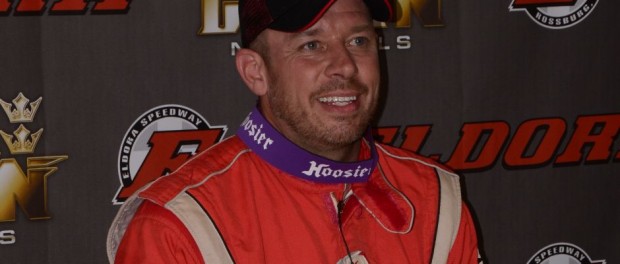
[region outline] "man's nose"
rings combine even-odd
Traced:
[[[328,59],[329,63],[325,71],[326,75],[331,78],[335,77],[343,79],[349,79],[353,77],[358,71],[357,65],[354,57],[348,49],[344,46],[338,46],[338,47],[330,49]]]

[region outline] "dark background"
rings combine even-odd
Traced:
[[[562,242],[577,245],[595,260],[606,259],[608,263],[620,263],[619,193],[620,169],[616,156],[620,148],[617,129],[610,148],[612,159],[591,164],[583,162],[557,167],[553,161],[565,148],[575,129],[578,117],[589,115],[620,114],[620,50],[618,14],[620,2],[601,0],[586,19],[570,28],[552,30],[538,25],[524,12],[509,12],[510,0],[442,1],[441,14],[443,27],[424,27],[414,18],[410,27],[397,28],[391,23],[383,32],[385,43],[392,48],[382,52],[386,62],[385,106],[378,127],[400,127],[395,145],[402,144],[404,127],[412,125],[433,125],[420,151],[422,155],[440,154],[443,162],[450,158],[461,136],[460,131],[463,124],[500,121],[509,125],[510,133],[494,164],[479,170],[462,172],[468,201],[477,219],[483,247],[489,263],[525,263],[538,251],[551,244]],[[34,122],[25,124],[32,132],[44,127],[44,133],[33,154],[12,155],[4,143],[0,141],[0,159],[17,159],[25,172],[25,158],[32,156],[68,155],[68,159],[58,164],[58,170],[48,178],[47,199],[51,220],[28,220],[18,205],[16,221],[0,222],[0,230],[15,230],[16,244],[0,246],[0,263],[106,263],[105,240],[108,228],[119,206],[111,203],[119,187],[118,156],[123,137],[134,121],[149,109],[166,104],[184,105],[199,112],[211,125],[226,125],[231,136],[256,101],[236,75],[230,44],[240,38],[235,34],[198,35],[201,21],[201,1],[152,1],[131,1],[128,11],[115,14],[94,14],[88,10],[80,14],[16,14],[13,10],[0,17],[0,99],[9,102],[21,92],[31,100],[44,97]],[[520,125],[530,119],[559,118],[566,122],[566,131],[551,162],[535,167],[506,167],[503,162],[505,150]],[[0,130],[10,134],[19,126],[0,114]],[[398,36],[410,36],[411,49],[398,50],[395,43]]]

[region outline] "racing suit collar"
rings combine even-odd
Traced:
[[[237,131],[237,136],[254,152],[271,165],[293,176],[306,180],[319,183],[337,184],[367,182],[371,175],[374,171],[377,164],[378,157],[370,129],[368,129],[363,139],[370,152],[369,158],[360,160],[355,162],[339,162],[322,157],[309,152],[298,146],[289,140],[280,133],[268,122],[256,107],[246,118]]]

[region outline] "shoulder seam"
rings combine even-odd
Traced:
[[[175,197],[175,198],[169,199],[171,200],[167,202],[173,201],[178,196],[183,194],[184,193],[188,190],[199,186],[203,184],[213,177],[217,176],[225,172],[231,168],[242,155],[251,152],[251,149],[244,149],[240,151],[239,151],[233,159],[223,168],[217,171],[212,172],[206,176],[200,181],[191,185],[186,186],[181,190],[179,192]]]
[[[379,144],[375,144],[377,147],[379,149],[384,153],[389,156],[396,159],[404,160],[408,160],[417,162],[433,168],[437,170],[441,171],[451,176],[459,178],[459,175],[440,166],[425,161],[414,157],[404,156],[400,156],[392,153],[388,151],[382,146]]]

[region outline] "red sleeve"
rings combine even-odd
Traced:
[[[474,264],[479,264],[478,258],[479,256],[475,226],[468,208],[463,202],[461,217],[458,234],[453,245],[448,259],[448,263],[461,264],[461,263]]]
[[[191,235],[187,229],[173,213],[149,201],[144,201],[140,206],[128,227],[119,246],[115,259],[115,263],[151,263],[155,264],[186,263],[203,263],[202,257],[198,248]]]

